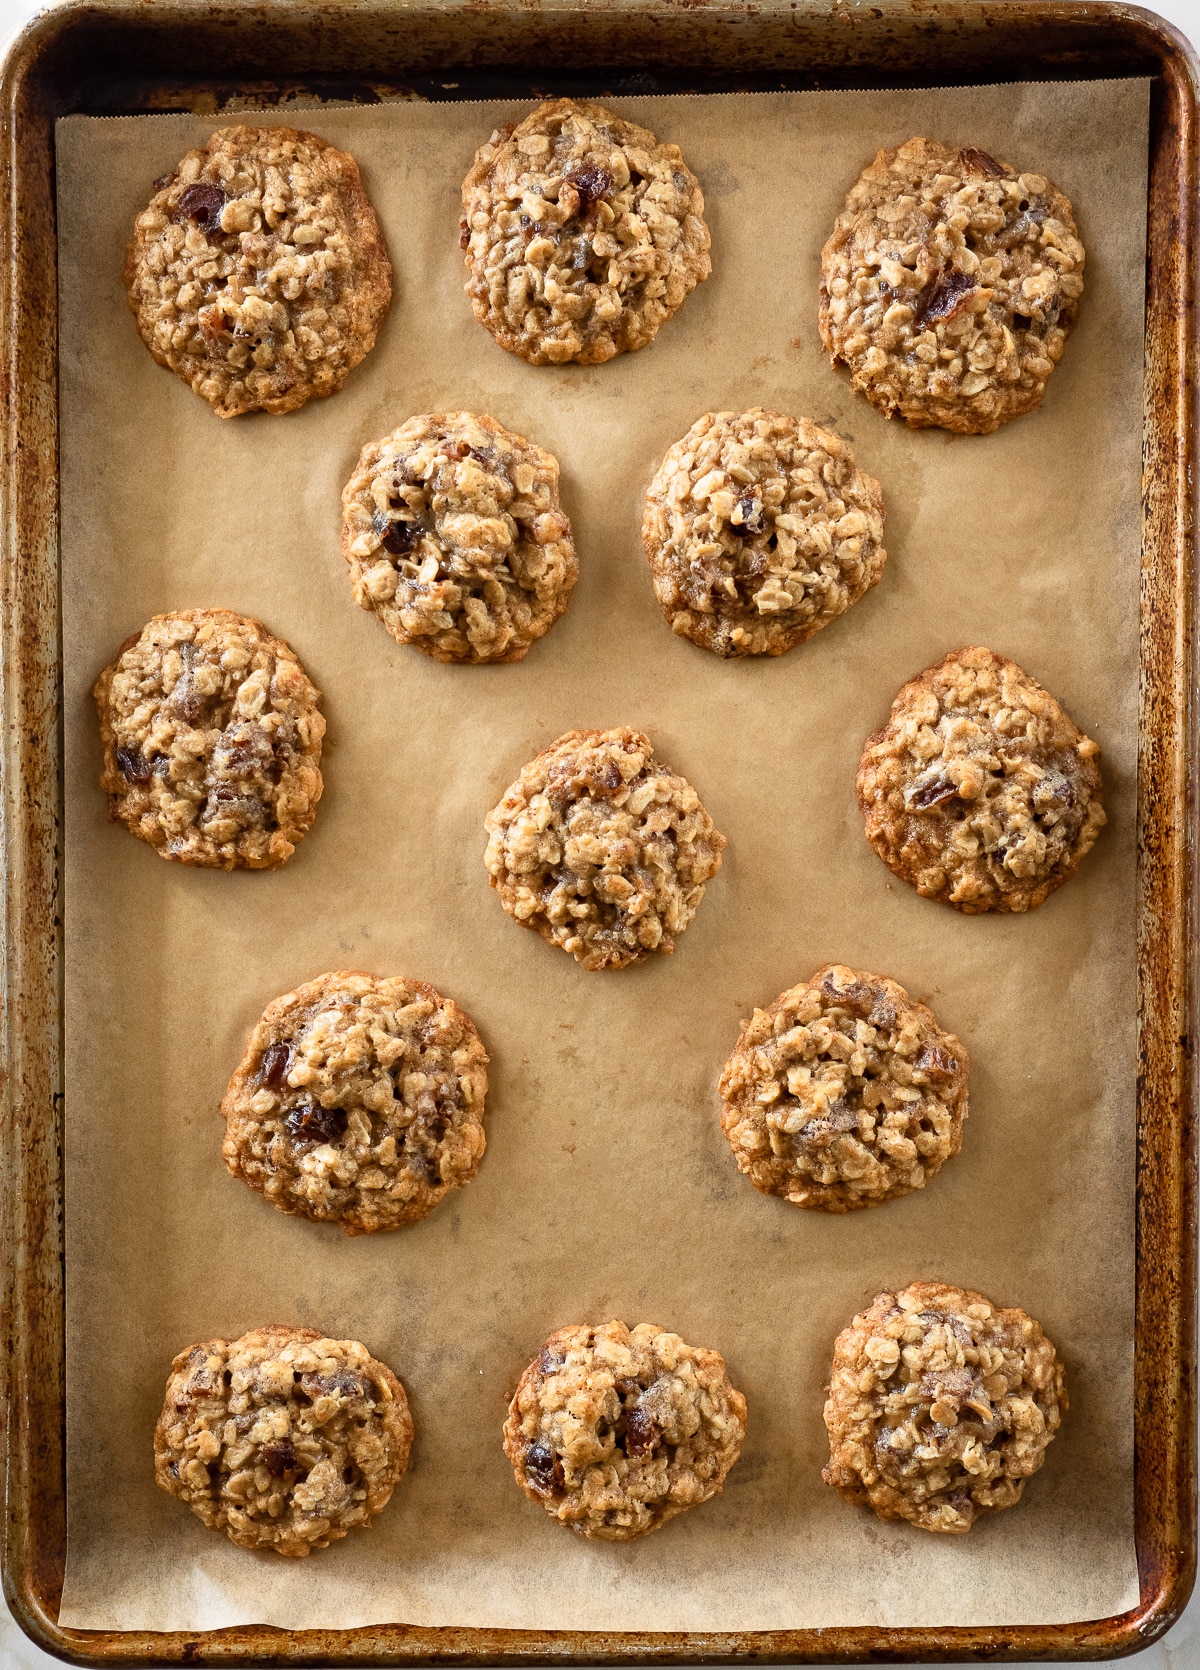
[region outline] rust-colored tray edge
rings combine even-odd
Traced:
[[[1140,9],[1104,2],[1083,7],[1026,0],[886,0],[860,19],[842,7],[772,1],[741,8],[642,0],[628,6],[495,4],[239,4],[237,0],[77,0],[34,20],[9,53],[2,89],[6,144],[0,186],[8,246],[0,283],[5,330],[0,673],[3,1005],[0,1015],[0,1199],[5,1239],[0,1368],[6,1439],[3,1539],[5,1594],[22,1629],[47,1651],[79,1663],[482,1663],[923,1662],[1108,1659],[1141,1649],[1170,1626],[1188,1600],[1195,1572],[1196,1161],[1193,962],[1195,942],[1193,734],[1197,347],[1197,60],[1172,27]],[[43,70],[73,27],[120,22],[133,45],[139,25],[224,29],[242,64],[276,69],[276,45],[318,74],[335,24],[339,73],[374,28],[394,42],[399,22],[418,44],[460,41],[474,63],[505,44],[565,30],[574,46],[597,30],[610,54],[623,32],[644,53],[647,25],[670,29],[705,79],[704,45],[727,51],[738,29],[746,65],[757,68],[754,32],[791,30],[811,69],[814,45],[828,44],[829,82],[871,81],[870,65],[935,61],[947,80],[984,79],[990,66],[1065,74],[1120,73],[1122,42],[1131,67],[1155,72],[1149,220],[1139,785],[1139,1045],[1135,1519],[1141,1598],[1134,1612],[1078,1625],[665,1634],[370,1627],[358,1630],[291,1632],[256,1626],[200,1634],[63,1630],[56,1622],[65,1551],[61,1191],[57,427],[53,118],[61,112]]]

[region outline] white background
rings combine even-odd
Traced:
[[[1177,1626],[1139,1658],[1139,1670],[1200,1670],[1200,1595],[1200,1591]],[[56,1662],[27,1641],[0,1605],[0,1670],[40,1670]],[[1200,0],[1164,0],[1156,9],[1200,45]],[[9,35],[40,7],[32,0],[0,0],[0,36]],[[1055,1670],[1052,1665],[1042,1670]]]

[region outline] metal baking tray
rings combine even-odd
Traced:
[[[1196,884],[1195,585],[1198,311],[1198,63],[1179,33],[1150,13],[1109,0],[1086,5],[1037,0],[752,0],[323,0],[71,0],[34,19],[13,45],[3,69],[3,383],[4,397],[0,796],[3,967],[0,1186],[4,1232],[0,1375],[5,1437],[2,1548],[6,1599],[23,1629],[46,1650],[79,1663],[174,1664],[914,1662],[1111,1659],[1149,1644],[1178,1617],[1191,1591],[1196,1561]],[[61,819],[54,122],[61,115],[177,110],[213,113],[296,98],[372,102],[392,96],[443,98],[941,85],[1122,76],[1152,77],[1146,302],[1139,716],[1137,1218],[1135,1378],[1135,1530],[1141,1601],[1124,1615],[1069,1625],[652,1633],[529,1631],[396,1626],[293,1632],[255,1625],[200,1634],[69,1630],[57,1624],[66,1552],[60,854]]]

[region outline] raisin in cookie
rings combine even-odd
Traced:
[[[271,1324],[231,1341],[215,1339],[182,1352],[174,1359],[154,1437],[155,1475],[158,1486],[185,1502],[208,1528],[223,1532],[238,1546],[300,1558],[327,1546],[357,1526],[365,1526],[387,1503],[406,1469],[414,1430],[404,1389],[394,1373],[356,1341],[329,1339],[310,1329]]]
[[[886,976],[829,964],[746,1021],[720,1080],[721,1124],[740,1170],[764,1193],[782,1196],[797,1206],[840,1212],[872,1206],[922,1188],[960,1148],[967,1109],[969,1058],[958,1038],[941,1030],[931,1011]]]
[[[366,446],[343,494],[343,554],[349,566],[356,603],[377,615],[397,642],[412,644],[440,662],[510,662],[520,660],[564,611],[579,572],[569,522],[558,501],[558,460],[488,417],[465,412],[414,416],[385,439]]]
[[[953,653],[906,684],[895,698],[888,724],[867,739],[858,772],[857,793],[869,841],[888,868],[923,894],[968,913],[995,911],[1022,912],[1039,905],[1077,870],[1105,822],[1097,745],[1079,731],[1054,698],[1013,662],[973,645]]]
[[[518,1383],[503,1430],[504,1448],[522,1490],[580,1536],[627,1541],[658,1529],[672,1517],[720,1492],[745,1437],[746,1399],[730,1383],[722,1357],[716,1351],[688,1346],[679,1336],[646,1322],[630,1329],[616,1320],[600,1327],[570,1326],[553,1333]]]
[[[939,1283],[917,1282],[898,1293],[884,1292],[837,1337],[825,1417],[831,1455],[822,1477],[850,1502],[870,1506],[881,1519],[902,1519],[931,1532],[965,1533],[981,1513],[1011,1507],[1020,1499],[1026,1479],[1039,1470],[1068,1405],[1062,1365],[1038,1323],[1019,1309],[999,1309],[978,1293]]]
[[[461,1008],[430,985],[397,977],[381,979],[359,972],[328,973],[271,1002],[251,1036],[221,1103],[226,1129],[222,1152],[228,1168],[282,1211],[338,1224],[350,1235],[397,1228],[426,1216],[448,1192],[474,1178],[486,1144],[483,1122],[488,1058],[474,1024]]]
[[[646,494],[643,539],[660,608],[675,632],[724,657],[781,654],[813,635],[857,601],[880,577],[886,558],[882,542],[884,511],[880,484],[856,467],[850,445],[812,422],[755,408],[744,412],[707,413],[668,451]]]
[[[725,843],[691,785],[655,759],[648,738],[632,729],[570,730],[528,764],[487,818],[486,868],[505,908],[515,921],[570,953],[586,970],[620,969],[657,951],[674,952],[676,938],[691,922],[709,881],[720,868]]]
[[[103,748],[102,788],[110,797],[110,817],[167,858],[187,864],[223,868],[272,868],[284,864],[312,823],[323,786],[319,767],[325,723],[316,706],[320,698],[292,650],[259,622],[222,608],[157,615],[122,645],[116,661],[103,672],[94,688]]]
[[[939,426],[963,433],[988,433],[1041,403],[1047,380],[1060,359],[1082,294],[1085,255],[1067,197],[1039,173],[1020,173],[977,148],[954,149],[916,137],[895,150],[881,150],[853,187],[823,251],[819,322],[822,340],[834,363],[848,366],[854,387],[886,416],[900,415],[913,427]]]
[[[188,152],[174,173],[155,183],[155,196],[138,218],[126,258],[125,283],[139,333],[156,361],[179,376],[223,418],[258,410],[283,414],[336,391],[372,347],[391,298],[391,268],[378,223],[353,158],[314,134],[289,128],[237,126],[216,130],[203,148]]]
[[[466,289],[476,316],[502,347],[534,364],[599,363],[646,346],[711,268],[701,188],[674,145],[660,143],[652,133],[595,104],[560,99],[542,104],[519,124],[498,129],[479,151],[463,184],[461,234],[469,277]]]

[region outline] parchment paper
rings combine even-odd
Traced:
[[[597,368],[535,369],[503,353],[474,321],[462,291],[457,191],[476,145],[527,106],[416,103],[297,116],[359,157],[396,266],[396,300],[375,350],[340,394],[291,416],[220,421],[140,345],[121,290],[122,248],[152,182],[217,123],[197,118],[69,119],[59,124],[67,913],[68,1566],[61,1621],[73,1627],[192,1629],[255,1621],[299,1628],[383,1622],[655,1629],[1072,1621],[1119,1612],[1137,1600],[1132,1521],[1135,715],[1147,83],[1129,82],[903,92],[620,99],[617,107],[680,145],[706,189],[716,270],[649,349]],[[1081,320],[1042,409],[985,439],[912,432],[881,419],[822,358],[815,322],[819,251],[850,183],[875,150],[919,132],[980,146],[1053,177],[1074,201],[1089,255]],[[271,997],[339,966],[432,979],[473,1013],[492,1055],[488,1152],[477,1180],[417,1227],[358,1240],[278,1213],[223,1170],[216,1107],[248,1030]],[[894,881],[866,845],[852,790],[859,750],[907,676],[973,640],[1015,657],[1101,742],[1110,824],[1076,880],[1030,917],[963,918]],[[169,865],[106,821],[90,685],[124,638],[156,611],[219,604],[261,617],[292,644],[326,695],[326,792],[313,830],[281,873],[226,875]],[[1072,1412],[1023,1504],[955,1540],[882,1523],[821,1485],[823,1392],[835,1333],[876,1290],[921,1277],[967,1284],[1040,1317],[1068,1364]],[[779,661],[725,664],[670,634],[654,603],[639,539],[642,488],[665,449],[704,410],[761,403],[808,414],[846,434],[886,490],[888,564],[880,585],[845,617]],[[740,1178],[718,1128],[714,1084],[742,1017],[830,959],[894,975],[966,1042],[974,1061],[965,1149],[922,1195],[841,1219],[795,1210]],[[519,666],[456,670],[399,647],[352,602],[339,548],[339,493],[362,444],[422,409],[484,410],[557,453],[583,571],[567,615]],[[375,1526],[300,1564],[238,1550],[153,1486],[150,1436],[173,1353],[276,1319],[362,1339],[406,1381],[418,1426],[411,1471]],[[697,787],[730,846],[678,953],[621,973],[591,974],[511,923],[485,884],[482,819],[525,760],[567,727],[636,724]],[[555,1326],[614,1317],[655,1320],[722,1351],[749,1401],[749,1439],[722,1496],[635,1545],[583,1544],[520,1495],[498,1443],[505,1404],[523,1365]]]

